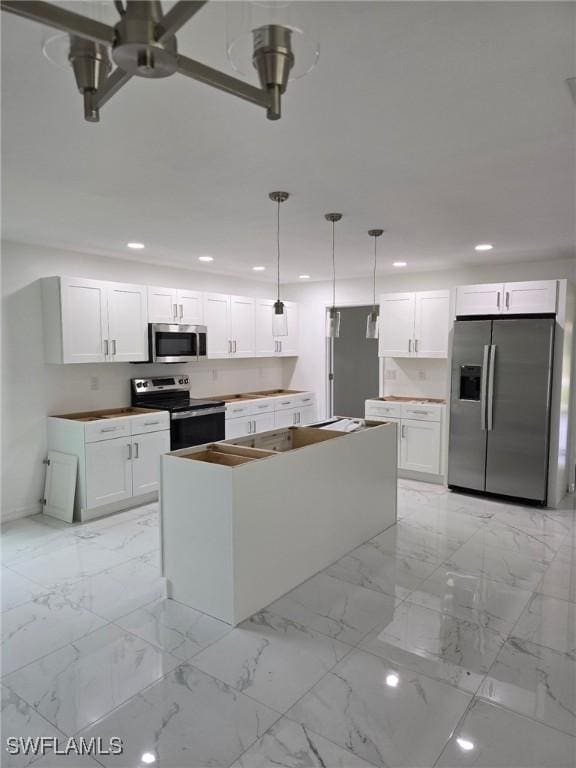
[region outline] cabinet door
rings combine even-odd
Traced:
[[[255,357],[255,300],[251,298],[236,296],[230,296],[230,338],[232,342],[232,357]]]
[[[400,468],[409,470],[434,474],[440,474],[440,443],[441,425],[437,422],[402,419],[400,427]]]
[[[287,336],[277,338],[278,343],[277,354],[281,356],[294,356],[298,355],[298,335],[299,331],[298,324],[298,305],[293,302],[284,302],[287,315],[287,320],[288,332]]]
[[[277,352],[277,341],[272,334],[272,322],[274,301],[266,299],[257,299],[255,310],[255,348],[256,356],[262,357],[275,356]]]
[[[147,289],[148,307],[148,322],[170,324],[177,322],[178,311],[177,298],[177,291],[171,288],[153,287],[149,286]]]
[[[299,425],[313,424],[317,420],[316,409],[316,405],[310,405],[308,406],[304,406],[300,408],[300,416]]]
[[[193,325],[198,324],[203,324],[204,315],[203,310],[203,304],[202,295],[199,291],[183,290],[178,290],[177,295],[178,323]]]
[[[207,327],[207,346],[209,358],[225,358],[230,357],[230,298],[226,295],[209,293],[204,295],[204,323]]]
[[[449,291],[440,291],[418,292],[415,296],[415,313],[414,350],[417,357],[426,358],[448,358],[449,306]]]
[[[159,490],[160,464],[160,456],[170,451],[170,430],[163,430],[134,436],[132,446],[132,492],[135,496]]]
[[[62,278],[60,282],[62,323],[62,363],[85,363],[104,362],[108,359],[105,353],[105,342],[108,338],[107,283],[99,281],[83,279]]]
[[[132,451],[130,438],[117,438],[86,444],[85,448],[86,456],[86,496],[88,509],[130,498],[132,494],[132,462],[130,458]]]
[[[246,436],[253,433],[253,425],[254,417],[248,416],[244,417],[230,419],[226,419],[225,424],[225,439],[232,439]]]
[[[503,284],[478,284],[474,285],[460,286],[457,289],[456,302],[456,316],[490,315],[499,314],[503,308]]]
[[[415,293],[395,293],[382,295],[380,299],[379,342],[379,357],[414,357],[413,347],[415,306]]]
[[[291,408],[289,409],[280,410],[275,412],[275,419],[274,423],[275,427],[288,427],[297,425],[297,420],[300,415],[300,408]]]
[[[503,310],[504,314],[556,313],[557,305],[557,280],[533,281],[508,283],[504,285],[504,295]]]
[[[275,425],[275,417],[273,412],[269,412],[267,413],[260,414],[252,417],[254,432],[263,432],[274,429]]]
[[[147,291],[145,286],[111,283],[108,290],[108,305],[110,356],[113,362],[127,362],[146,361],[148,357],[147,308]]]

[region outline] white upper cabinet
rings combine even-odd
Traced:
[[[449,329],[450,295],[448,290],[421,292],[415,294],[415,317],[413,350],[417,357],[436,358],[446,358],[448,354],[448,335]]]
[[[42,283],[46,361],[53,363],[85,363],[143,361],[148,358],[147,323],[147,292],[144,286],[62,277],[44,278]]]
[[[274,301],[270,299],[257,299],[255,307],[255,352],[257,357],[273,357],[277,352],[277,343],[275,338],[272,333],[272,327],[273,309]]]
[[[108,324],[109,356],[112,362],[129,362],[146,361],[148,357],[147,310],[147,292],[145,286],[110,283],[108,289]]]
[[[100,281],[68,278],[49,278],[43,281],[43,297],[46,316],[44,326],[48,362],[83,363],[106,362],[108,342],[107,284]]]
[[[230,296],[230,330],[231,356],[236,357],[255,357],[255,300],[251,298],[236,296]],[[208,339],[211,337],[208,332]]]
[[[148,287],[148,322],[153,323],[180,324],[187,324],[191,325],[202,324],[204,315],[202,293],[198,291],[179,289],[155,287]]]
[[[379,321],[379,355],[391,357],[413,357],[414,320],[415,312],[415,293],[393,293],[380,296]]]
[[[528,314],[555,313],[557,306],[557,281],[552,279],[547,281],[532,281],[490,284],[482,284],[462,286],[457,288],[456,309],[456,316],[464,316],[508,314]]]
[[[203,303],[202,292],[187,290],[178,289],[177,294],[178,322],[183,324],[194,325],[203,324],[204,315],[203,310]]]
[[[533,281],[506,283],[504,287],[503,313],[507,314],[546,313],[557,313],[557,280],[548,280],[546,281]]]
[[[422,292],[385,294],[380,297],[379,342],[379,356],[386,357],[446,358],[448,353],[449,313],[450,295],[448,290]]]
[[[212,293],[206,293],[204,296],[204,323],[207,327],[207,349],[209,358],[225,358],[230,357],[231,348],[230,339],[230,299],[228,295]]]

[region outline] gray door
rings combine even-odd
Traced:
[[[492,320],[475,320],[473,321],[455,321],[454,332],[451,382],[449,455],[448,478],[448,485],[477,490],[485,490],[486,439],[487,433],[483,428],[484,422],[483,410],[487,368],[487,356],[491,339]]]
[[[554,318],[494,320],[492,337],[493,399],[492,430],[488,432],[486,476],[486,490],[493,493],[504,494],[545,502],[547,489],[550,398],[554,332]]]
[[[333,379],[334,415],[363,418],[364,414],[364,402],[367,398],[379,396],[379,373],[378,340],[366,339],[366,317],[373,307],[353,307],[341,308],[340,336],[333,343]]]

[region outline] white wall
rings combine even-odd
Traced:
[[[273,297],[274,289],[271,285],[251,280],[133,262],[5,242],[2,246],[3,335],[2,344],[2,441],[3,445],[2,478],[2,520],[37,513],[44,480],[43,460],[46,450],[46,415],[58,413],[128,405],[130,400],[130,378],[153,373],[162,374],[173,372],[172,366],[119,364],[45,365],[43,357],[42,318],[39,278],[52,275],[66,275],[172,287],[179,287],[260,297]],[[265,358],[256,360],[214,360],[179,366],[177,370],[189,374],[192,395],[198,397],[284,386],[289,378],[286,360]]]

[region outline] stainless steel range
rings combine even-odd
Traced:
[[[225,402],[216,400],[195,399],[190,397],[188,376],[182,374],[168,377],[135,378],[131,380],[131,401],[133,406],[146,407],[168,410],[170,415],[171,451],[201,444],[223,440],[225,436]]]

